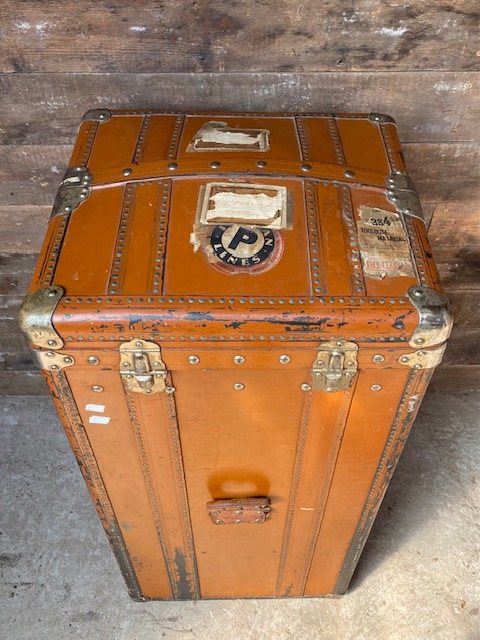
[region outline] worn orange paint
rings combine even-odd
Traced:
[[[408,343],[418,324],[418,314],[405,293],[415,283],[441,290],[423,222],[414,217],[406,230],[416,275],[374,279],[363,276],[355,224],[361,204],[395,213],[395,207],[387,196],[387,174],[405,168],[394,123],[378,124],[364,115],[320,116],[203,114],[190,116],[122,111],[103,122],[83,122],[72,158],[72,165],[85,164],[92,175],[89,196],[68,214],[53,216],[30,291],[52,283],[66,290],[53,315],[53,324],[65,344],[60,353],[74,358],[75,364],[58,371],[45,371],[61,418],[132,594],[138,598],[262,597],[341,594],[345,591],[432,370],[413,370],[398,359],[414,349]],[[290,228],[282,230],[283,254],[275,266],[261,273],[230,274],[213,269],[202,248],[195,252],[190,240],[197,214],[200,189],[211,181],[285,186],[289,190]],[[136,338],[159,344],[171,393],[142,394],[129,391],[121,378],[120,344]],[[312,390],[312,366],[321,342],[342,338],[358,344],[358,372],[348,389],[334,393]],[[269,150],[188,151],[192,138],[206,122],[226,122],[231,129],[268,129]],[[209,515],[206,504],[215,499],[269,497],[273,509],[264,523],[215,525]]]

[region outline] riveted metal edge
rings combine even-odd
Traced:
[[[444,344],[435,349],[425,350],[418,350],[411,353],[407,353],[398,358],[399,363],[414,369],[427,369],[434,368],[441,363],[446,348],[446,344]]]
[[[90,190],[89,186],[92,180],[92,175],[86,167],[82,166],[76,166],[68,168],[61,182],[56,195],[52,211],[51,217],[61,214],[70,213],[79,206],[82,202],[88,198],[90,194]]]
[[[107,109],[91,109],[86,112],[82,117],[82,121],[88,121],[105,122],[111,119],[112,115],[111,111]]]
[[[453,320],[448,301],[446,296],[430,288],[417,285],[409,288],[407,292],[408,298],[417,311],[419,316],[419,323],[410,340],[409,344],[414,347],[424,347],[435,346],[441,344],[447,340],[451,332]]]
[[[412,180],[406,172],[395,171],[387,176],[386,182],[387,190],[386,197],[396,208],[400,212],[405,215],[412,216],[424,221],[424,216],[419,198],[417,194]]]
[[[18,319],[20,327],[26,336],[31,346],[45,348],[51,350],[57,350],[63,347],[64,343],[62,339],[55,330],[52,321],[53,314],[57,305],[64,294],[63,288],[56,285],[40,288],[28,294],[24,299],[18,314]]]
[[[50,351],[36,351],[35,354],[39,365],[42,370],[46,370],[57,371],[67,367],[71,366],[75,363],[75,359],[71,355],[61,352]]]

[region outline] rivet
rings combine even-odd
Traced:
[[[127,374],[125,377],[129,379],[133,378],[133,375],[131,374]]]
[[[141,341],[136,341],[135,344],[138,348],[139,347],[143,346],[143,342]]]
[[[52,297],[56,295],[57,291],[56,289],[49,289],[47,292],[47,296]]]
[[[194,355],[190,355],[188,358],[188,362],[191,364],[197,364],[200,362],[200,358],[198,356]]]
[[[301,390],[305,392],[307,392],[311,390],[312,389],[311,385],[307,384],[308,383],[304,383],[300,385]]]
[[[403,356],[400,358],[400,362],[403,363],[407,363],[409,362],[409,358],[407,356]]]
[[[69,364],[73,363],[73,359],[69,356],[65,356],[67,357],[64,357],[63,361],[67,364]]]
[[[54,352],[49,351],[48,353],[47,351],[45,355],[48,357],[53,357],[55,355]]]
[[[425,294],[424,293],[423,289],[419,288],[418,288],[414,290],[413,293],[415,297],[421,297]]]
[[[146,389],[145,392],[147,394],[151,394],[152,392],[152,390],[150,389]]]
[[[92,365],[96,365],[99,364],[99,359],[95,356],[90,356],[87,358],[87,362]]]
[[[122,172],[124,176],[128,176],[131,175],[132,171],[132,169],[130,168],[125,168]]]
[[[414,340],[414,343],[419,345],[424,344],[425,340],[422,338],[418,338]]]
[[[256,164],[258,168],[265,168],[267,166],[267,162],[262,160],[258,160]]]
[[[50,339],[52,340],[48,340],[47,344],[50,346],[55,346],[57,344],[56,340]]]
[[[50,369],[53,370],[57,370],[59,369],[58,365],[53,364],[53,365],[50,366]]]
[[[290,362],[291,360],[291,358],[287,355],[281,355],[279,358],[279,362],[282,364],[286,364]]]
[[[224,521],[223,521],[219,519],[214,522],[217,524],[224,524]]]
[[[301,166],[301,170],[305,172],[307,172],[311,171],[312,167],[310,164],[302,164]]]
[[[241,383],[235,383],[233,386],[234,389],[237,390],[243,390],[245,387],[245,385]]]
[[[256,519],[255,520],[256,524],[257,523],[261,522],[261,520],[262,519],[258,518]]]
[[[378,384],[374,384],[369,388],[373,391],[376,392],[382,390],[382,386]]]
[[[97,393],[100,393],[104,391],[104,388],[102,386],[98,385],[93,385],[92,388],[93,391]]]
[[[427,352],[423,351],[418,351],[417,354],[418,356],[423,357],[427,355]]]
[[[372,361],[375,363],[380,363],[384,361],[385,359],[383,355],[377,354],[372,357]]]
[[[233,359],[235,364],[243,364],[245,361],[245,357],[241,355],[235,355]]]
[[[238,514],[242,514],[242,511],[244,511],[240,508],[236,510],[235,513]]]
[[[210,163],[210,167],[213,169],[217,169],[220,168],[221,164],[219,161],[213,161]]]
[[[126,368],[130,367],[130,363],[128,362],[124,362],[123,361],[122,366]]]
[[[236,523],[240,523],[243,521],[240,519],[236,519],[235,521]]]
[[[165,386],[165,393],[170,394],[176,393],[174,392],[176,391],[175,387],[171,386],[167,386],[166,388]]]
[[[178,168],[178,164],[176,162],[172,162],[167,165],[167,166],[169,170],[173,171],[177,169]]]
[[[346,170],[344,173],[344,176],[349,178],[353,178],[355,175],[355,173],[354,172],[350,170]]]

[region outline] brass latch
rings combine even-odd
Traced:
[[[312,389],[329,392],[334,392],[347,389],[350,385],[354,376],[356,375],[358,366],[357,363],[358,345],[352,342],[348,342],[343,340],[335,340],[321,344],[319,348],[312,369]]]
[[[135,339],[124,343],[120,346],[120,373],[129,391],[147,394],[151,394],[166,391],[166,385],[167,369],[161,357],[160,347],[156,343],[139,339]]]

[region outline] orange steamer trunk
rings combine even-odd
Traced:
[[[31,288],[20,312],[20,322],[35,353],[131,595],[139,600],[340,595],[345,592],[432,373],[442,356],[452,323],[432,256],[419,201],[406,169],[393,119],[381,114],[294,115],[290,114],[188,114],[103,110],[89,111],[83,119],[68,171],[61,183]]]

